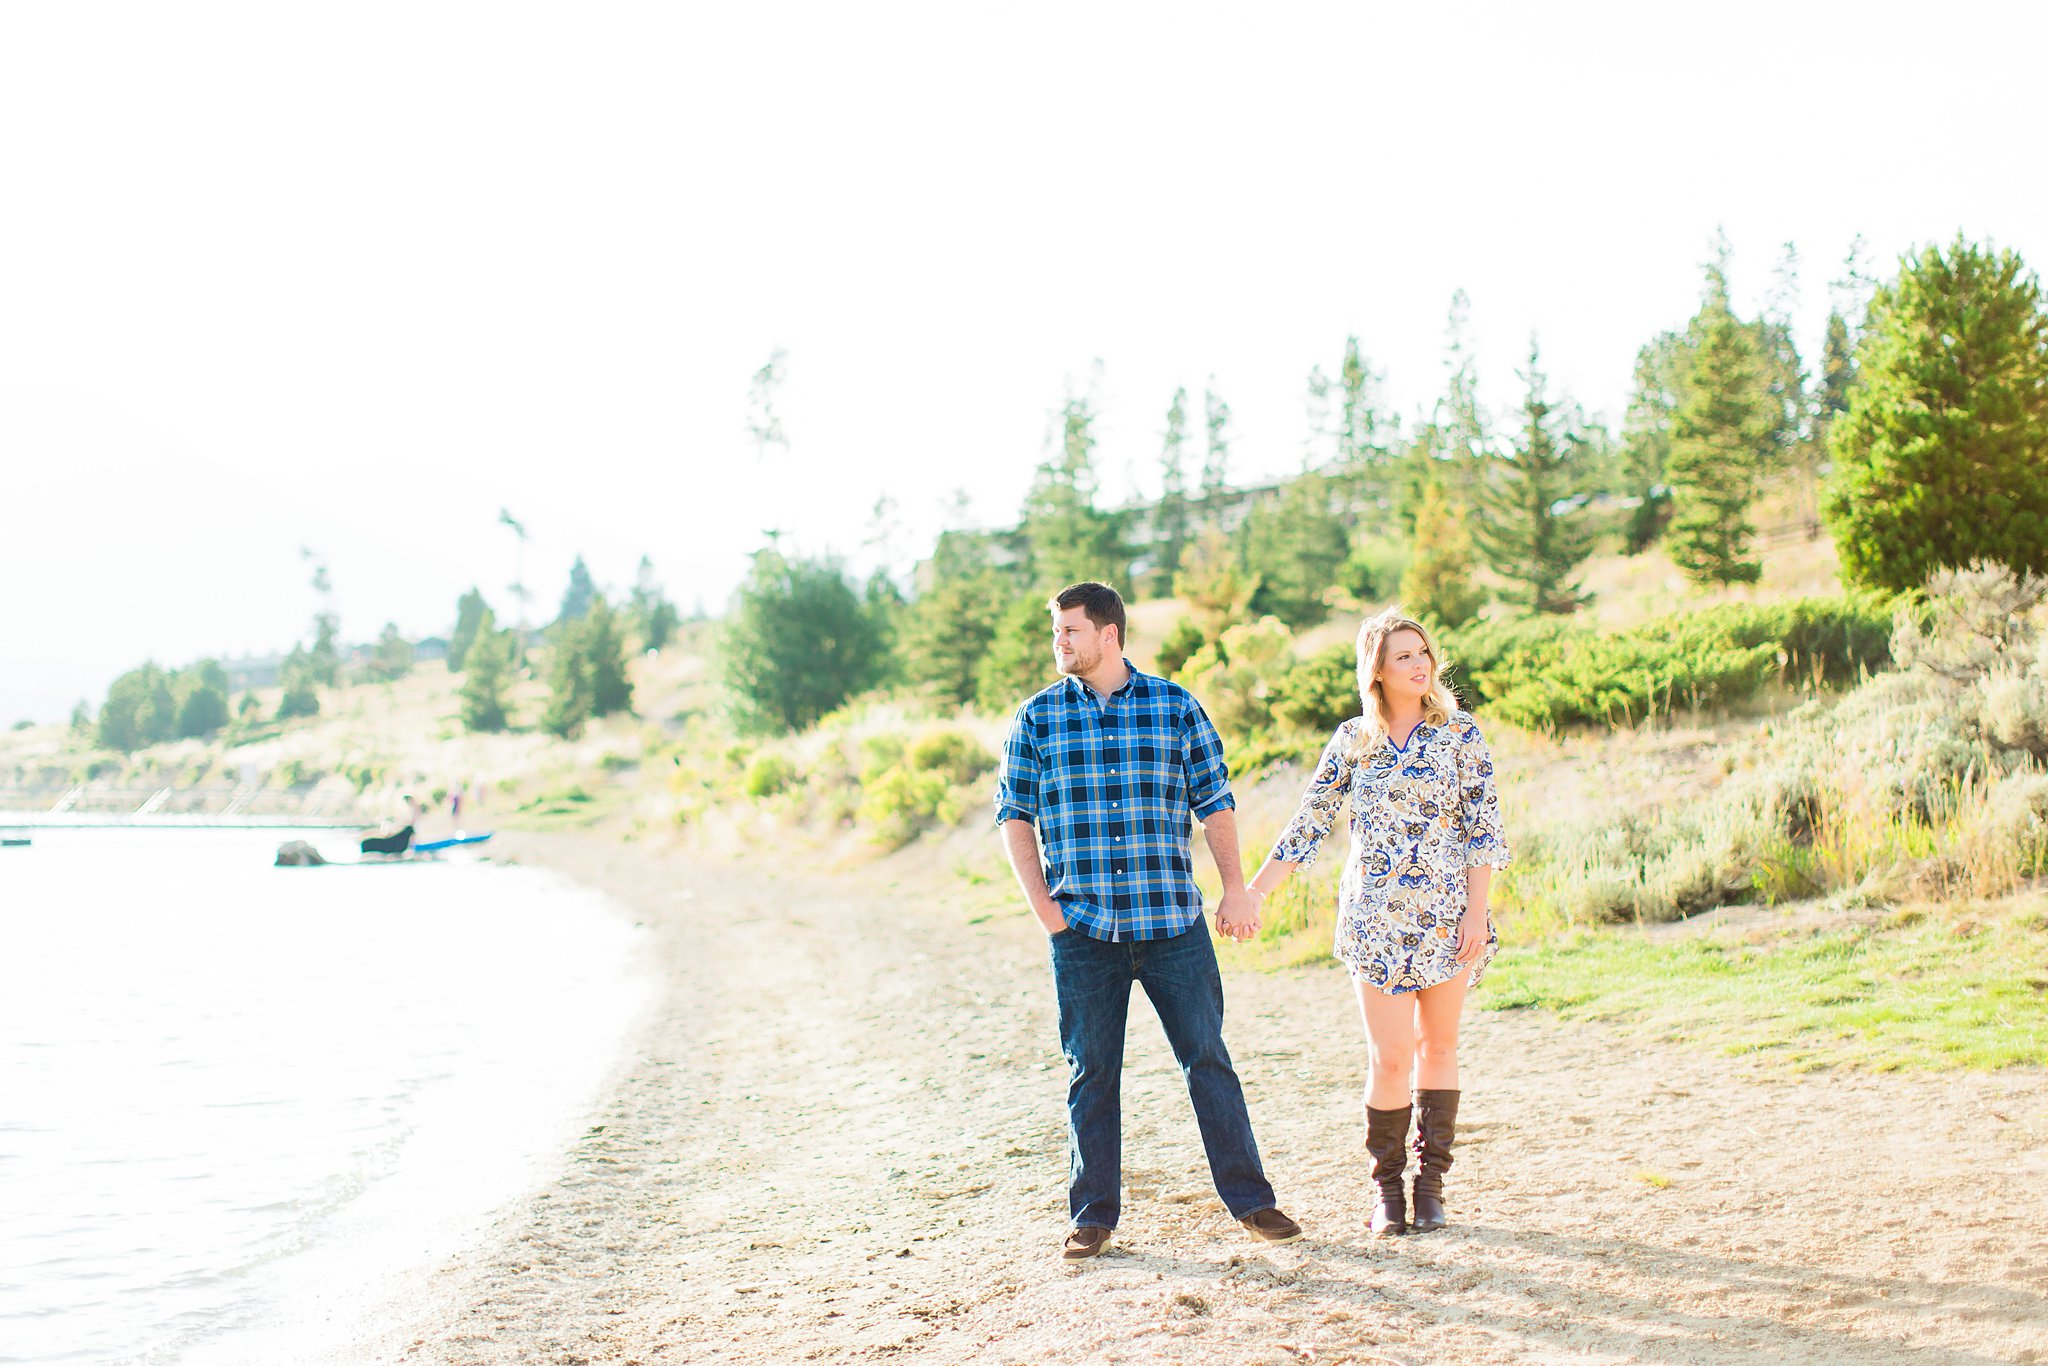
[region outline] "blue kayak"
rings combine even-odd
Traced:
[[[435,852],[454,847],[477,844],[489,841],[495,832],[485,832],[480,834],[460,836],[431,841],[413,843],[411,850],[416,853]]]

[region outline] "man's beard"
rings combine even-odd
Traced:
[[[1064,675],[1084,676],[1100,663],[1101,656],[1099,651],[1092,657],[1077,649],[1071,657],[1066,657],[1055,654],[1056,670]]]

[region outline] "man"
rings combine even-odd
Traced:
[[[1066,588],[1052,601],[1054,658],[1062,679],[1029,699],[1017,713],[1006,745],[996,796],[996,820],[1030,910],[1048,935],[1062,1050],[1069,1066],[1070,1230],[1061,1255],[1078,1262],[1106,1249],[1120,1213],[1120,1081],[1131,984],[1144,986],[1185,1076],[1215,1185],[1231,1215],[1265,1242],[1284,1243],[1300,1237],[1300,1227],[1280,1212],[1261,1166],[1241,1087],[1221,1037],[1223,998],[1217,963],[1190,864],[1190,817],[1199,818],[1224,884],[1216,930],[1241,941],[1259,928],[1256,905],[1245,887],[1222,743],[1202,708],[1183,687],[1128,666],[1123,656],[1126,612],[1117,592],[1092,581]]]

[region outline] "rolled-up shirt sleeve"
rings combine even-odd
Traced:
[[[995,791],[995,821],[998,826],[1011,819],[1035,823],[1039,810],[1040,758],[1032,739],[1024,710],[1019,709],[1005,743]]]
[[[1235,809],[1235,800],[1229,785],[1229,774],[1222,740],[1199,703],[1190,696],[1181,724],[1183,763],[1191,807],[1197,820],[1204,820],[1220,810]]]

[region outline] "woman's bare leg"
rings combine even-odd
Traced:
[[[1457,1051],[1460,1020],[1471,974],[1469,966],[1447,981],[1416,993],[1416,1090],[1459,1090]]]
[[[1390,1110],[1408,1107],[1410,1080],[1416,1049],[1417,1004],[1409,995],[1391,996],[1364,982],[1353,979],[1369,1044],[1370,1065],[1367,1104],[1374,1109]]]

